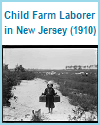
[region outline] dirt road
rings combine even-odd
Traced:
[[[3,108],[3,120],[6,121],[21,121],[22,118],[24,122],[25,121],[30,121],[30,120],[32,116],[32,110],[39,111],[37,110],[41,109],[42,117],[43,120],[46,121],[68,121],[68,115],[73,115],[72,110],[75,107],[70,104],[69,103],[68,98],[63,96],[62,95],[57,89],[58,85],[56,84],[54,84],[54,88],[58,95],[60,95],[61,99],[61,101],[57,103],[55,103],[55,107],[53,111],[53,114],[49,114],[44,102],[39,102],[39,97],[46,87],[47,84],[45,80],[39,79],[34,79],[36,80],[26,81],[22,81],[20,85],[15,87],[17,88],[13,90],[12,91],[17,98],[15,99],[10,99],[11,104],[10,108],[6,107]]]

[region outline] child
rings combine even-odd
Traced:
[[[55,107],[54,102],[54,95],[58,94],[54,92],[56,91],[53,89],[53,82],[51,81],[49,81],[47,85],[47,88],[46,88],[44,93],[41,94],[46,95],[46,107],[48,107],[49,111],[49,113],[52,113],[53,108]],[[50,110],[51,108],[51,112]]]

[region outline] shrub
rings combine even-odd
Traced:
[[[20,80],[32,80],[36,77],[35,76],[34,72],[30,71],[27,71],[23,72],[18,72],[18,74],[20,78]]]
[[[17,73],[16,71],[4,70],[3,72],[2,85],[3,91],[2,89],[3,93],[3,105],[7,106],[11,106],[10,105],[9,99],[13,96],[11,92],[13,86],[19,85],[22,79],[23,80],[31,80],[35,78],[35,76],[33,72],[26,71],[24,72],[18,71]]]
[[[10,72],[9,70],[7,71],[3,71],[3,75],[2,84],[3,91],[2,89],[3,93],[3,105],[11,106],[10,105],[9,99],[13,96],[11,93],[12,86],[16,86],[20,81],[20,80],[16,72]]]

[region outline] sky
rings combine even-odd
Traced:
[[[43,69],[65,69],[65,66],[76,65],[92,65],[97,64],[97,49],[95,48],[3,48],[3,63],[8,64],[9,64],[8,67],[11,68],[15,68],[16,64],[21,65],[23,65],[24,68],[28,68]]]

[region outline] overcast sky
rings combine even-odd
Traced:
[[[78,49],[80,48],[13,48],[15,49],[4,48],[3,51],[3,63],[9,64],[9,68],[15,68],[15,66],[16,64],[21,65],[23,65],[24,68],[30,68],[47,69],[63,69],[68,65],[92,65],[97,64],[97,49],[85,48],[81,49],[83,48]]]

